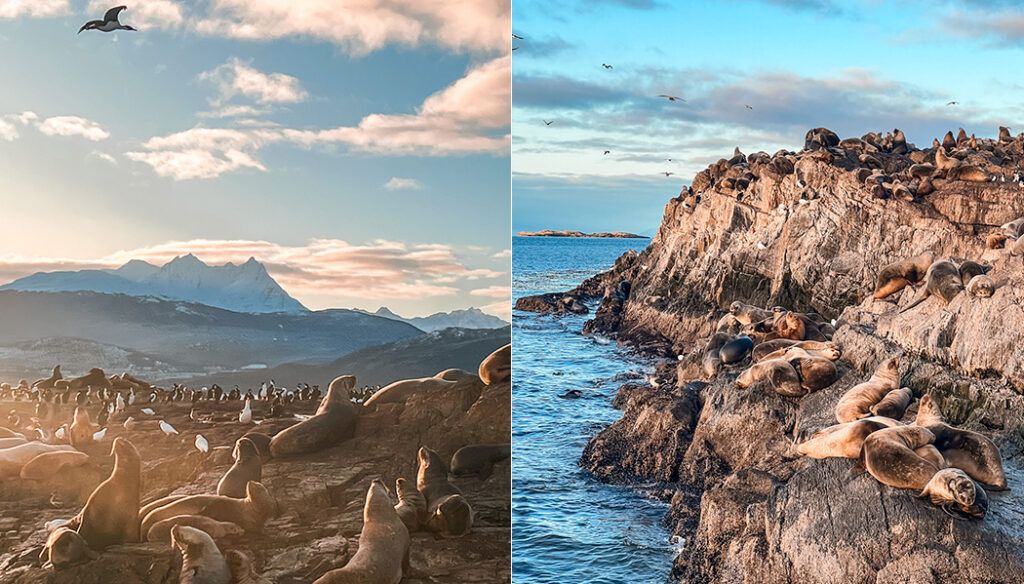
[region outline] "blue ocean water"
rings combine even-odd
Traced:
[[[616,348],[614,343],[579,335],[587,316],[556,317],[517,312],[513,313],[513,510],[513,582],[519,584],[660,584],[666,582],[675,553],[668,530],[659,523],[668,507],[623,487],[601,484],[577,465],[581,453],[589,439],[622,415],[610,405],[620,383],[609,379],[627,370],[641,371],[650,365]],[[611,267],[615,259],[629,249],[643,250],[649,240],[621,239],[513,238],[513,297],[570,289],[587,277]],[[573,400],[557,398],[568,389],[581,389],[585,397]]]

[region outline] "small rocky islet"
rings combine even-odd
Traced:
[[[672,578],[683,582],[836,583],[902,583],[1019,582],[1024,568],[1024,247],[1019,218],[1024,217],[1024,134],[1013,136],[1003,127],[996,138],[976,138],[959,129],[919,149],[898,130],[844,139],[824,128],[808,130],[802,150],[744,155],[739,150],[704,169],[667,205],[659,231],[645,251],[624,253],[611,270],[588,279],[571,291],[519,298],[515,309],[549,313],[589,313],[588,303],[600,301],[583,333],[615,338],[622,347],[662,359],[650,383],[622,385],[614,403],[623,417],[591,439],[579,462],[600,480],[637,485],[672,504],[665,523],[685,542],[673,565]],[[896,418],[900,427],[939,423],[992,445],[1009,490],[993,485],[978,493],[984,512],[935,504],[915,489],[890,486],[873,474],[871,461],[803,456],[799,448],[850,415],[837,407],[844,395],[863,394],[864,384],[890,359],[895,370],[891,384],[876,387],[889,404],[872,403]],[[799,368],[806,358],[784,348],[776,366],[782,377],[740,381],[771,339],[834,345],[833,371],[823,384],[808,384]],[[764,319],[736,323],[737,306],[741,315],[760,310]],[[726,351],[710,346],[717,334],[722,344],[747,336]],[[915,259],[923,269],[908,269],[905,261]],[[940,437],[928,446],[950,447]]]

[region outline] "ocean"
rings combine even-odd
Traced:
[[[676,549],[670,541],[670,532],[660,524],[668,505],[648,499],[625,487],[603,484],[577,465],[587,441],[622,415],[610,403],[621,383],[610,378],[629,370],[641,375],[652,365],[616,347],[612,341],[584,337],[580,333],[588,316],[556,316],[514,312],[512,325],[513,347],[513,485],[512,508],[513,552],[513,582],[524,584],[661,584],[667,580]],[[540,293],[568,290],[593,274],[610,268],[618,256],[630,249],[643,250],[649,239],[598,239],[513,237],[513,298]],[[570,389],[582,389],[584,398],[560,399],[558,395]]]

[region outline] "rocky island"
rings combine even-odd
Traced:
[[[584,233],[579,231],[561,230],[542,230],[535,232],[531,232],[523,231],[516,234],[520,237],[555,237],[578,238],[620,238],[647,239],[649,237],[625,232],[616,232]]]
[[[517,310],[586,312],[585,302],[601,301],[583,333],[616,337],[620,346],[662,359],[657,373],[647,384],[624,384],[613,404],[623,411],[621,419],[593,437],[579,463],[603,481],[637,485],[672,504],[665,523],[685,542],[673,565],[672,578],[682,582],[837,583],[902,583],[1019,582],[1024,570],[1024,238],[1020,237],[1024,190],[1018,166],[1024,161],[1024,135],[1011,136],[1005,127],[994,140],[950,132],[923,149],[909,143],[899,130],[843,139],[825,128],[810,129],[800,151],[733,153],[704,169],[666,207],[660,229],[644,252],[624,254],[610,271],[590,278],[574,290],[519,299]],[[932,468],[969,466],[928,429],[969,435],[991,447],[1009,490],[972,478],[974,510],[920,497],[921,489],[891,487],[866,458],[879,430],[861,438],[853,455],[811,459],[797,447],[835,431],[840,398],[863,390],[866,381],[891,362],[894,386],[908,398],[892,415],[891,426],[918,425],[939,452]],[[769,359],[778,375],[749,383],[760,345],[783,346],[782,357]],[[808,384],[807,362],[825,362],[831,373],[821,386]],[[917,270],[900,261],[926,257]],[[921,449],[906,456],[925,459]]]

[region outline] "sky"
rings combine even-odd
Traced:
[[[667,202],[702,169],[739,148],[742,152],[800,150],[807,129],[824,125],[844,138],[900,128],[921,148],[958,126],[981,137],[996,137],[999,124],[1024,132],[1023,82],[1015,78],[1024,45],[1024,6],[1001,0],[900,1],[776,0],[747,1],[569,0],[554,12],[546,1],[514,0],[512,11],[513,44],[512,143],[513,232],[548,228],[589,231],[626,231],[654,235]],[[686,99],[672,102],[657,95],[663,94]]]
[[[509,317],[510,8],[507,0],[208,0],[134,0],[119,18],[140,31],[76,32],[88,20],[101,18],[109,5],[95,0],[0,0],[0,155],[0,284],[37,271],[114,267],[133,257],[159,263],[190,251],[209,264],[257,257],[290,294],[312,309],[387,306],[405,317],[474,306]]]

